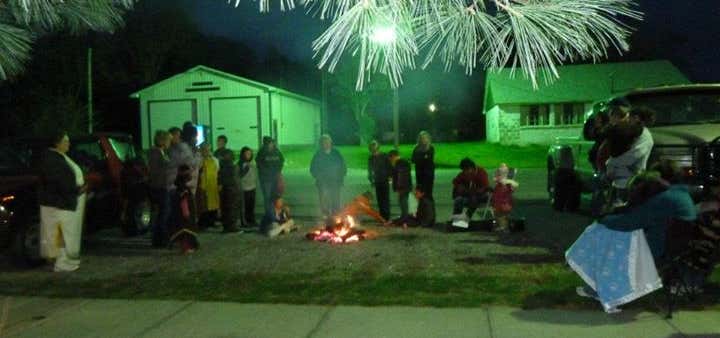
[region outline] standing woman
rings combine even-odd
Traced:
[[[326,134],[321,136],[320,141],[321,148],[315,154],[312,160],[310,171],[316,182],[319,194],[320,205],[324,216],[328,217],[333,216],[340,210],[341,198],[341,191],[347,171],[346,165],[343,157],[333,146],[332,138]]]
[[[206,229],[214,225],[217,218],[217,214],[220,207],[220,198],[218,182],[219,182],[218,176],[220,167],[219,160],[212,155],[209,143],[205,142],[200,147],[200,153],[202,157],[201,167],[200,165],[197,193],[197,202],[199,218],[198,225],[200,229]],[[228,227],[224,227],[224,232],[231,232],[234,228],[234,223]]]
[[[180,166],[187,166],[188,170],[189,180],[186,184],[190,194],[189,202],[190,214],[189,221],[191,226],[197,225],[197,213],[195,201],[195,196],[197,188],[199,169],[202,160],[196,148],[197,136],[197,130],[190,122],[186,122],[184,125],[180,135],[181,142],[170,148],[170,167],[169,174],[174,182],[179,173]],[[174,187],[172,192],[174,195],[176,186]]]
[[[66,132],[60,132],[52,138],[51,148],[47,150],[41,163],[39,197],[41,225],[41,256],[50,259],[55,259],[54,272],[67,272],[79,269],[82,226],[85,206],[87,186],[84,180],[83,172],[77,164],[66,155],[70,146],[70,141]]]
[[[260,183],[260,185],[263,195],[264,214],[268,214],[274,209],[273,204],[273,200],[276,196],[281,195],[278,191],[279,182],[281,178],[282,169],[284,164],[284,159],[283,155],[278,148],[275,140],[272,137],[266,136],[263,139],[263,146],[258,152],[256,160]]]
[[[150,198],[153,211],[153,215],[151,224],[152,228],[152,246],[157,248],[165,246],[169,239],[167,224],[170,216],[170,191],[174,181],[174,177],[169,177],[168,171],[170,163],[170,159],[167,153],[171,142],[171,135],[168,131],[157,130],[154,139],[155,145],[150,151],[148,163],[148,183],[150,190]]]
[[[240,159],[238,166],[240,181],[240,186],[242,191],[244,203],[242,225],[249,227],[255,227],[257,224],[255,218],[256,191],[258,179],[257,167],[253,161],[253,150],[247,146],[242,148],[240,155]]]
[[[433,198],[433,190],[435,173],[434,152],[434,148],[431,142],[431,137],[429,133],[425,131],[421,131],[418,136],[418,140],[412,155],[412,162],[415,166],[416,183],[424,188],[426,197]]]

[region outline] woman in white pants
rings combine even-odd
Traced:
[[[55,260],[54,271],[59,272],[78,270],[80,263],[79,259],[87,186],[81,169],[75,162],[66,155],[70,146],[69,137],[64,131],[53,137],[51,146],[44,155],[40,168],[40,183],[39,196],[41,227],[41,256],[51,260]]]

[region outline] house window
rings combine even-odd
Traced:
[[[584,104],[580,103],[564,103],[556,106],[555,115],[555,125],[578,125],[584,123]]]
[[[528,107],[527,111],[521,114],[521,126],[541,126],[550,125],[549,105],[532,105]]]

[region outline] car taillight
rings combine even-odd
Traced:
[[[0,197],[0,202],[3,203],[7,203],[15,199],[15,196],[13,195],[7,195]]]

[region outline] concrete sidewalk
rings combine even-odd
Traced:
[[[446,308],[327,306],[311,306],[175,301],[156,301],[22,298],[2,299],[2,306],[9,299],[6,318],[0,337],[253,337],[575,337],[720,337],[720,312],[679,312],[673,320],[666,321],[657,313],[627,311],[618,315],[607,315],[598,310],[593,312],[545,310],[524,311],[519,309],[493,306],[485,308]]]

